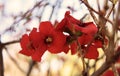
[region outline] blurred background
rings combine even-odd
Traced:
[[[81,76],[82,68],[83,70],[81,59],[76,55],[71,55],[70,52],[67,54],[62,53],[55,55],[57,54],[52,54],[47,51],[46,52],[43,56],[41,62],[33,62],[30,57],[25,56],[19,53],[19,52],[21,49],[19,42],[23,34],[28,33],[32,30],[33,27],[39,27],[39,23],[42,21],[51,21],[53,25],[57,22],[59,22],[63,19],[65,12],[69,10],[70,11],[72,16],[79,20],[81,19],[84,22],[93,21],[88,11],[88,10],[82,2],[78,0],[0,0],[0,38],[1,44],[4,44],[4,48],[2,49],[3,53],[4,68],[4,72],[5,76]],[[90,60],[88,65],[90,65],[91,70],[90,74],[91,73],[100,66],[95,66],[97,65],[101,65],[103,62],[105,58],[102,54],[104,53],[99,49],[100,54],[99,57],[100,58],[103,60],[101,62],[98,58],[98,61]],[[98,0],[89,0],[91,5],[97,10],[96,5],[97,4],[96,1]],[[104,1],[99,2],[102,4]],[[87,58],[86,61],[87,62],[88,62]],[[91,68],[94,67],[96,68]]]

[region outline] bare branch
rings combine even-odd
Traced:
[[[112,56],[108,59],[110,60],[108,60],[95,72],[90,76],[99,76],[104,72],[110,67],[111,67],[111,65],[115,63],[118,59],[120,55],[120,49],[119,47],[118,51],[116,51],[115,55]]]
[[[36,62],[31,60],[29,63],[29,68],[26,76],[30,76],[31,72],[33,68],[36,63]]]
[[[105,17],[99,12],[98,12],[95,10],[86,2],[88,0],[82,0],[82,1],[89,9],[102,17],[107,21],[113,25],[113,24],[110,20]]]
[[[16,66],[21,72],[26,73],[19,65],[17,61],[12,57],[8,51],[8,50],[5,46],[4,48],[6,51],[9,57],[13,62]]]
[[[19,43],[20,41],[21,40],[17,40],[9,42],[6,43],[2,43],[3,46],[10,45],[10,44]]]

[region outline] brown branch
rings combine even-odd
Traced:
[[[78,49],[78,54],[82,55],[81,56],[82,64],[83,64],[83,68],[82,75],[85,76],[87,73],[86,74],[87,70],[85,67],[86,66],[84,56],[83,52],[81,48],[81,46],[78,40],[79,39],[76,39],[78,47],[77,51]]]
[[[102,11],[101,10],[99,0],[97,0],[98,12]]]
[[[17,24],[18,23],[24,19],[31,16],[31,14],[34,10],[37,6],[38,7],[43,6],[42,3],[44,0],[43,0],[39,2],[34,5],[33,8],[30,9],[23,14],[20,19],[16,19],[10,26],[10,28],[15,27],[13,25]],[[6,31],[2,33],[4,34],[9,28],[5,30]],[[45,5],[49,4],[47,3],[45,4],[43,5]]]
[[[111,68],[111,65],[115,63],[118,59],[120,55],[120,49],[117,50],[119,51],[116,51],[115,55],[112,56],[108,59],[110,60],[108,60],[95,72],[90,76],[99,76],[105,72],[110,66]]]
[[[113,25],[113,24],[110,20],[105,17],[100,13],[95,10],[86,2],[88,0],[81,0],[86,6],[86,7],[95,13],[102,17],[103,17],[103,19],[107,21]]]
[[[29,10],[22,15],[22,18],[21,18],[13,23],[12,25],[13,25],[19,22],[28,16],[30,16],[30,15],[34,9],[38,6],[40,6],[40,4],[44,1],[39,1],[41,2],[36,3],[33,8]]]
[[[20,41],[21,40],[17,40],[13,41],[4,43],[1,44],[4,46],[16,43],[19,43]]]
[[[94,14],[91,9],[88,8],[88,9],[90,13],[90,14],[95,22],[97,26],[98,25],[99,26],[98,20]],[[87,0],[85,0],[88,6],[89,6],[89,4]]]
[[[1,41],[0,43],[0,76],[4,76],[4,67],[3,60],[3,56],[2,52],[3,48],[1,45]]]
[[[12,57],[8,51],[8,50],[5,46],[4,48],[6,51],[9,57],[13,62],[16,66],[21,72],[26,73],[19,65],[17,61]]]
[[[113,3],[111,10],[110,11],[106,17],[108,19],[110,15],[113,10],[115,5]]]
[[[29,68],[26,76],[30,76],[32,70],[34,65],[36,64],[36,62],[31,60],[29,63]]]
[[[94,12],[99,15],[101,15],[99,12],[94,9],[89,5],[87,0],[81,0],[88,8]]]

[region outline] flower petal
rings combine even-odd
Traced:
[[[48,50],[52,53],[58,53],[62,52],[64,46],[66,42],[66,36],[62,34],[64,33],[60,32],[55,31],[55,32],[52,33],[53,38],[53,42],[49,45]]]
[[[21,39],[20,43],[22,50],[18,53],[21,53],[28,56],[32,55],[34,53],[34,49],[30,48],[29,45],[31,44],[29,38],[27,34],[25,34],[21,37],[23,38]]]
[[[85,45],[92,41],[93,38],[94,37],[88,34],[84,34],[78,38],[78,40],[81,45]]]
[[[80,24],[81,23],[80,20],[75,19],[75,18],[70,15],[70,11],[66,11],[65,16],[66,19],[67,17],[67,20],[71,22],[73,24]]]
[[[26,45],[30,43],[30,42],[29,38],[27,34],[24,34],[22,37],[21,41],[20,42],[21,47],[24,49],[28,48],[27,47]]]
[[[90,45],[87,51],[86,50],[85,58],[93,59],[97,59],[99,54],[96,47],[95,47],[91,45],[91,47]]]
[[[46,49],[46,47],[42,47],[40,48],[41,47],[37,48],[35,52],[32,56],[32,59],[35,61],[41,61],[41,58],[44,53],[45,53]]]
[[[59,31],[64,31],[66,23],[66,19],[65,18],[57,25],[56,30]]]
[[[33,28],[33,29],[29,35],[30,39],[31,40],[34,47],[37,48],[39,47],[40,43],[42,40],[43,39],[41,39],[43,35],[39,32],[38,33],[36,28]]]
[[[64,49],[62,51],[67,54],[68,53],[70,48],[69,47],[66,43],[62,48]]]
[[[39,28],[40,32],[44,34],[48,34],[52,32],[54,29],[54,28],[51,23],[52,22],[47,21],[45,22],[41,22]]]
[[[27,56],[31,56],[34,52],[34,50],[26,50],[22,49],[19,53],[20,53]]]
[[[87,23],[83,23],[79,26],[75,25],[75,29],[80,31],[86,34],[95,35],[93,34],[97,33],[98,30],[96,26],[93,22],[89,22]]]
[[[102,41],[98,40],[95,40],[94,43],[95,47],[98,48],[102,48]]]

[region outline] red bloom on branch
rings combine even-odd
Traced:
[[[83,45],[84,47],[83,49],[83,47],[81,48],[86,51],[83,52],[85,52],[85,56],[86,58],[95,59],[98,57],[98,53],[97,48],[103,47],[102,46],[102,42],[98,40],[98,44],[99,43],[98,45],[96,41],[94,41],[94,36],[97,32],[98,30],[96,26],[93,22],[83,23],[80,21],[71,16],[69,11],[68,10],[65,14],[65,15],[64,19],[60,22],[56,28],[56,29],[60,31],[69,33],[70,40],[67,40],[71,42],[70,45],[71,53],[74,54],[77,52],[78,45],[76,41],[76,38],[82,47]],[[90,46],[86,47],[89,43],[91,43],[92,41],[92,44]],[[71,41],[72,40],[74,41]],[[99,45],[101,46],[98,46]]]
[[[27,34],[23,35],[22,39],[21,40],[21,44],[22,50],[19,52],[21,53],[28,56],[32,56],[32,59],[36,61],[40,61],[42,56],[46,50],[47,50],[52,53],[56,54],[57,53],[63,52],[67,53],[69,50],[70,48],[71,52],[71,55],[76,54],[78,47],[78,43],[79,43],[82,50],[84,50],[84,57],[91,59],[96,59],[98,57],[98,53],[97,48],[103,47],[102,46],[102,42],[99,40],[94,40],[94,36],[97,32],[98,29],[97,28],[92,22],[84,23],[82,23],[78,20],[71,16],[69,11],[67,11],[63,20],[59,23],[57,23],[57,27],[55,29],[54,27],[51,23],[47,21],[45,22],[41,22],[39,28],[39,32],[36,31],[38,30],[34,28],[29,35],[29,37]],[[67,35],[66,35],[62,32],[66,32],[69,34]],[[89,45],[90,44],[92,45]]]
[[[84,23],[81,25],[82,27],[75,26],[76,29],[82,31],[83,33],[78,39],[80,44],[81,44],[82,47],[83,45],[82,49],[84,50],[85,54],[85,58],[94,59],[98,59],[96,58],[100,55],[99,54],[97,50],[98,48],[102,48],[102,41],[100,40],[96,40],[95,41],[94,36],[97,32],[98,31],[97,27],[92,23],[94,22],[87,22],[89,23]]]
[[[50,22],[42,22],[41,21],[40,26],[39,28],[41,37],[40,38],[40,45],[39,46],[44,48],[52,53],[58,53],[62,52],[64,46],[66,42],[66,36],[62,34],[64,33],[55,30],[55,29]]]
[[[49,51],[52,53],[59,53],[68,48],[64,48],[64,46],[66,42],[66,36],[62,34],[64,33],[55,30],[55,29],[50,22],[42,22],[40,23],[39,32],[36,31],[38,30],[34,28],[29,35],[30,36],[26,35],[23,35],[21,42],[22,51],[21,49],[20,53],[21,53],[28,56],[32,56],[32,59],[36,61],[40,61],[41,59],[41,57],[47,49]]]
[[[98,51],[97,50],[97,49],[102,47],[102,42],[99,40],[94,40],[96,41],[92,42],[90,46],[88,44],[88,47],[82,48],[86,50],[85,53],[85,58],[93,59],[97,59],[97,58],[99,55]]]
[[[96,26],[94,26],[96,25],[92,23],[94,22],[90,22],[88,23],[84,23],[81,25],[82,27],[75,25],[75,29],[82,32],[82,34],[78,39],[81,45],[84,45],[89,43],[89,41],[90,43],[92,39],[93,41],[94,36],[97,32],[98,30]]]
[[[31,42],[28,35],[26,34],[24,35],[23,35],[20,43],[22,50],[19,52],[25,55],[30,56],[34,53],[34,49],[32,45],[31,46]]]
[[[36,28],[33,28],[33,29],[29,35],[29,37],[27,34],[23,35],[23,36],[20,43],[22,48],[23,49],[19,52],[21,53],[28,56],[32,56],[32,59],[36,61],[40,61],[43,54],[44,54],[45,50],[43,50],[43,49],[39,47],[39,41],[40,43],[39,39],[40,37],[39,33],[38,33]]]
[[[77,23],[77,25],[81,23],[81,22],[70,15],[70,11],[67,11],[65,14],[64,19],[57,25],[56,29],[60,31],[66,31],[66,28],[70,30],[71,31],[75,30],[74,29],[74,25],[76,25]]]

